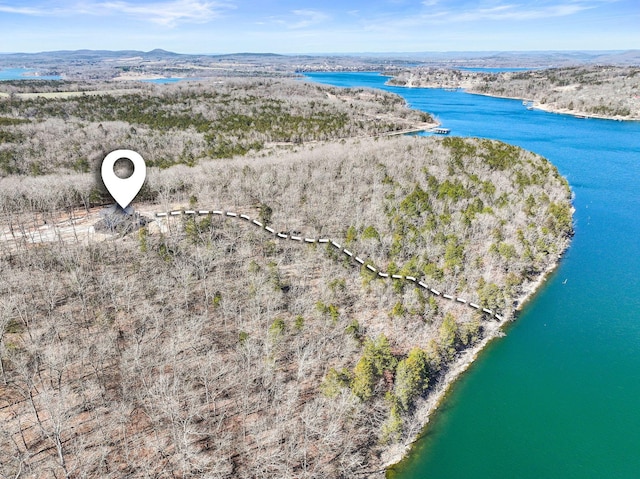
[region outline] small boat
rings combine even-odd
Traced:
[[[449,134],[451,130],[447,128],[439,127],[437,127],[432,130],[434,134],[440,134],[445,135]]]

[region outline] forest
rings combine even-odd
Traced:
[[[615,66],[582,66],[496,73],[487,73],[472,71],[421,68],[399,72],[389,83],[396,85],[433,87],[438,88],[464,88],[467,92],[522,99],[531,102],[533,106],[552,111],[591,117],[611,118],[625,120],[640,120],[640,68],[631,66],[627,67]]]
[[[226,158],[277,146],[299,144],[303,142],[333,140],[347,137],[380,135],[435,124],[429,115],[408,108],[400,97],[385,92],[363,89],[345,91],[295,80],[261,79],[227,79],[171,85],[147,85],[132,92],[128,85],[124,92],[107,90],[102,94],[49,98],[45,96],[21,98],[19,92],[32,91],[35,83],[40,91],[60,90],[53,81],[29,82],[24,86],[0,85],[12,95],[0,101],[0,175],[34,175],[92,171],[108,152],[125,146],[140,153],[149,166],[168,167],[175,164],[195,165],[202,158]],[[80,84],[70,84],[70,92],[84,91],[87,87]]]
[[[569,184],[546,159],[516,147],[490,140],[382,135],[429,118],[410,110],[393,95],[365,90],[346,91],[277,80],[253,87],[244,81],[216,86],[214,92],[200,86],[156,90],[133,97],[2,102],[2,130],[9,136],[2,147],[13,155],[0,180],[0,469],[1,477],[306,478],[381,477],[395,450],[413,440],[423,426],[430,399],[443,389],[447,375],[471,349],[501,332],[496,316],[443,296],[460,297],[511,320],[524,296],[566,249],[573,231]],[[126,146],[148,157],[147,183],[133,205],[146,219],[132,231],[112,234],[101,241],[76,236],[34,243],[22,232],[71,224],[109,204],[92,171],[101,158],[82,141],[101,151]],[[261,140],[264,146],[216,153],[214,133],[234,145]],[[331,239],[365,260],[361,265],[328,243],[293,241],[296,236]],[[367,269],[414,277],[416,281],[397,281]],[[175,210],[207,210],[204,214],[155,215]],[[184,161],[183,152],[193,152],[193,161]],[[439,293],[417,286],[418,279]],[[245,127],[249,120],[260,132]]]

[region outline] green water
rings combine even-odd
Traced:
[[[389,474],[396,479],[519,478],[640,478],[640,235],[640,123],[584,119],[526,110],[519,101],[490,98],[440,90],[386,88],[382,76],[362,74],[311,74],[312,79],[341,86],[374,86],[400,93],[413,106],[435,114],[445,127],[452,129],[452,134],[500,139],[530,149],[550,159],[568,179],[575,194],[576,235],[562,263],[501,340],[494,341],[453,388],[408,458]]]

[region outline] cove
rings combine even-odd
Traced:
[[[399,94],[413,107],[431,113],[455,135],[498,139],[544,155],[567,177],[575,195],[575,237],[561,264],[506,331],[507,335],[489,345],[466,374],[456,382],[407,458],[387,473],[394,478],[460,479],[621,478],[638,478],[640,467],[640,198],[640,123],[585,119],[525,109],[520,101],[472,95],[465,92],[384,86],[386,78],[376,73],[308,73],[310,80],[338,86],[379,88]]]
[[[0,81],[13,80],[60,80],[62,76],[56,75],[36,75],[35,70],[20,68],[11,68],[9,69],[4,69],[0,70]]]

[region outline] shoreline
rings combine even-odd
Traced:
[[[562,108],[555,108],[548,105],[542,104],[537,101],[534,101],[533,106],[534,110],[544,111],[549,113],[572,116],[576,118],[587,119],[595,119],[613,121],[622,121],[635,122],[640,121],[640,117],[625,117],[601,115],[598,114],[578,112]]]
[[[380,457],[381,469],[369,477],[387,477],[387,472],[408,458],[416,444],[423,436],[428,425],[454,384],[469,368],[475,361],[480,353],[495,339],[506,336],[503,328],[509,323],[517,320],[517,313],[523,310],[524,306],[532,300],[550,276],[558,267],[571,242],[569,237],[554,261],[548,264],[535,280],[524,284],[521,293],[514,301],[515,307],[510,315],[505,315],[501,321],[493,321],[485,323],[485,336],[472,347],[461,352],[458,357],[445,374],[435,385],[431,393],[418,407],[413,419],[418,423],[415,428],[417,432],[413,434],[403,443],[396,443],[383,450]],[[382,472],[383,476],[378,475]]]
[[[117,76],[110,79],[112,81],[120,82],[125,81],[143,81],[160,80],[165,79],[168,77],[157,74],[147,73],[133,73],[129,72]]]
[[[565,108],[555,107],[545,104],[540,103],[538,100],[533,100],[532,105],[533,109],[547,112],[549,113],[572,116],[576,118],[605,120],[614,121],[628,121],[632,122],[636,121],[640,121],[640,117],[631,117],[611,116],[570,110]],[[528,101],[528,99],[523,97],[504,96],[500,95],[470,91],[463,88],[462,90],[467,94],[498,98],[522,101]]]
[[[626,121],[635,122],[640,121],[640,117],[633,116],[627,117],[606,115],[570,110],[565,108],[555,107],[541,103],[537,100],[533,100],[533,109],[556,114],[572,116],[576,118],[587,119],[594,119],[614,121]],[[430,85],[426,84],[420,85],[403,85],[389,83],[396,77],[385,75],[390,78],[384,85],[403,88],[447,89],[452,88],[462,91],[467,94],[506,99],[522,101],[532,101],[528,98],[522,97],[509,96],[478,92],[469,90],[467,86],[454,86],[448,87],[444,85]]]

